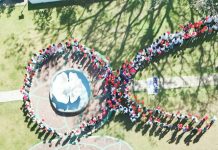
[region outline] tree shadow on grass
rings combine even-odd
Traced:
[[[217,44],[216,43],[217,34],[215,33],[212,34],[205,37],[200,37],[195,41],[184,44],[187,46],[180,47],[176,49],[173,53],[167,54],[156,59],[152,61],[150,65],[152,66],[155,76],[158,76],[162,82],[162,84],[165,80],[165,76],[166,77],[163,73],[165,69],[169,66],[168,63],[169,63],[167,58],[170,57],[175,57],[175,59],[181,58],[183,61],[187,61],[185,57],[184,56],[185,53],[192,53],[196,46],[200,46],[200,57],[196,65],[196,69],[198,73],[199,78],[202,79],[205,74],[207,74],[214,73],[209,70],[203,68],[211,68],[209,67],[215,68],[216,64],[216,63],[211,56],[206,56],[204,51],[203,48],[203,44],[207,42],[211,43],[212,46]],[[208,107],[214,102],[218,100],[216,96],[217,94],[215,86],[214,87],[209,86],[205,81],[206,80],[199,80],[198,86],[195,88],[190,88],[192,89],[186,88],[181,90],[179,94],[179,96],[188,109],[187,111],[193,111],[200,107],[199,112],[202,116],[203,115],[207,112],[208,112]],[[160,88],[160,90],[157,96],[155,96],[155,101],[151,104],[156,106],[159,105],[165,106],[168,102],[168,91],[170,91],[163,88]],[[184,68],[182,62],[181,64],[182,66],[179,74],[175,72],[175,74],[183,80],[183,72],[187,71],[185,66]],[[202,91],[205,91],[205,101],[199,100],[201,99]],[[190,48],[188,52],[183,52],[182,50],[186,48]],[[146,64],[144,69],[145,69],[149,68],[149,64]],[[205,58],[208,62],[206,67],[205,65]],[[215,49],[212,49],[214,52],[216,55]],[[136,94],[137,96],[137,92],[133,92]]]
[[[42,33],[45,37],[51,33],[53,34],[51,42],[54,42],[58,37],[60,32],[66,32],[66,35],[70,37],[72,34],[80,32],[82,36],[81,41],[82,42],[90,47],[95,47],[96,50],[107,56],[112,56],[111,63],[115,69],[120,67],[120,63],[133,57],[138,49],[142,48],[146,45],[151,44],[164,27],[166,23],[169,25],[169,31],[176,31],[178,26],[177,21],[184,20],[189,20],[186,16],[185,12],[187,11],[181,9],[184,6],[177,6],[179,2],[168,0],[170,1],[162,2],[157,7],[153,1],[146,2],[142,1],[143,2],[128,1],[117,4],[113,1],[105,1],[100,3],[96,3],[88,8],[79,8],[75,6],[64,7],[62,8],[38,10],[34,11],[34,21],[38,31]],[[51,20],[52,13],[56,15],[55,21]],[[191,13],[191,18],[197,14]],[[183,10],[181,13],[177,10]],[[184,18],[186,19],[179,19]]]
[[[174,53],[168,54],[167,55],[160,58],[155,59],[150,65],[153,65],[156,70],[157,74],[163,78],[164,78],[164,75],[162,75],[162,71],[163,67],[159,69],[161,67],[157,67],[155,63],[160,61],[161,59],[166,58],[171,56],[176,58],[181,57],[183,58],[181,59],[186,59],[183,57],[184,53],[182,50],[186,48],[192,48],[190,52],[188,53],[191,53],[197,45],[200,45],[200,57],[199,61],[197,65],[198,70],[200,73],[200,79],[204,75],[205,71],[202,66],[204,54],[203,47],[203,43],[205,42],[209,42],[214,46],[216,42],[217,38],[216,32],[212,34],[204,36],[206,37],[201,37],[197,38],[197,40],[187,43],[186,46],[181,47],[175,50]],[[195,108],[200,105],[201,110],[200,108],[199,113],[203,114],[208,111],[209,104],[213,103],[212,102],[210,98],[210,101],[209,98],[213,97],[213,100],[217,100],[216,96],[216,87],[213,89],[212,87],[212,95],[211,92],[211,87],[204,84],[203,87],[206,91],[206,92],[208,99],[206,102],[201,102],[197,99],[200,92],[200,86],[200,82],[199,85],[194,92],[194,93],[188,90],[184,92],[180,93],[183,98],[183,99],[186,103],[187,97],[190,97],[192,99],[191,104],[192,105],[191,110],[197,109]],[[142,135],[146,134],[149,129],[149,135],[152,136],[155,132],[155,136],[159,135],[159,140],[163,138],[170,130],[165,130],[162,132],[160,128],[157,131],[154,125],[154,127],[150,127],[149,125],[145,125],[143,131],[142,130]],[[193,131],[191,131],[191,133],[185,137],[184,142],[188,146],[190,142],[197,143],[200,139],[202,137],[203,133],[197,134],[197,132]],[[159,94],[156,98],[157,102],[153,105],[156,106],[160,104],[160,102],[166,101],[163,103],[167,104],[167,98],[168,96],[166,91],[165,93],[165,89],[161,89],[160,93]],[[174,131],[170,139],[169,138],[169,143],[173,143],[178,144],[181,140],[185,133],[181,133],[177,135],[178,131]],[[143,126],[142,123],[138,123],[140,124],[137,124],[135,130],[136,132],[140,131],[142,126]],[[163,65],[164,66],[166,62],[162,63],[162,67]],[[130,130],[129,126],[126,131]],[[133,91],[136,95],[138,93],[134,91]],[[211,61],[210,56],[208,61]],[[213,61],[213,66],[215,66],[215,64]],[[126,123],[128,124],[128,119]],[[142,69],[146,69],[146,66],[145,68]]]
[[[111,61],[114,68],[120,68],[120,63],[131,58],[135,54],[138,49],[143,47],[152,43],[159,33],[165,21],[166,21],[171,31],[175,31],[176,29],[175,25],[179,26],[174,18],[175,15],[178,18],[183,17],[187,19],[184,15],[180,15],[174,6],[175,2],[170,0],[166,3],[161,4],[157,9],[153,9],[154,4],[150,0],[150,9],[152,10],[146,13],[145,2],[139,3],[127,1],[116,6],[114,2],[103,2],[87,8],[83,8],[79,10],[80,13],[76,13],[77,7],[73,6],[54,9],[46,9],[42,11],[34,11],[35,18],[34,19],[37,30],[45,36],[50,33],[55,33],[52,42],[58,38],[58,32],[67,32],[67,35],[71,35],[79,30],[82,36],[81,41],[83,44],[87,44],[96,48],[96,50],[108,56],[113,56]],[[168,63],[170,63],[167,58],[171,56],[176,59],[181,58],[181,62],[185,62],[187,61],[184,56],[184,51],[178,51],[165,57],[164,62],[159,63],[162,58],[158,58],[155,62],[151,64],[155,72],[164,80],[164,76],[161,72],[166,68]],[[133,129],[133,125],[130,122],[129,117],[125,116],[115,116],[115,122],[123,123],[127,130]],[[199,42],[190,43],[185,47],[178,48],[182,50],[187,47],[192,48],[189,52],[190,54],[194,51],[196,46],[204,43],[198,38]],[[157,103],[163,102],[163,99],[167,104],[167,94],[163,89],[157,99]],[[53,26],[51,15],[54,10],[57,14],[58,26]],[[203,52],[201,47],[201,54],[198,65],[201,68]],[[150,127],[144,127],[142,133],[147,133]],[[196,16],[191,10],[191,20],[193,21]],[[185,97],[189,92],[185,93],[180,93]],[[211,45],[212,45],[217,41],[213,39]],[[165,10],[164,16],[159,15]],[[183,66],[180,72],[186,70]],[[199,69],[202,73],[199,75],[203,75],[203,70]],[[193,95],[193,99],[195,99],[197,95]],[[151,133],[156,131],[153,128]],[[183,5],[179,6],[177,7],[183,8]],[[166,129],[163,133],[168,133]],[[215,66],[214,62],[211,66]],[[140,129],[140,125],[137,130],[138,131]],[[159,26],[156,29],[155,26]],[[159,134],[163,136],[165,134]],[[209,61],[213,61],[209,59]]]
[[[33,121],[29,118],[27,124],[29,125],[27,125],[29,129],[31,132],[35,132],[36,135],[37,133],[37,138],[44,141],[45,143],[48,139],[48,143],[49,141],[50,143],[57,138],[55,134],[51,135],[51,133],[47,132],[44,131],[46,130],[41,130],[36,122],[33,124],[32,125]]]
[[[34,21],[38,31],[42,33],[46,36],[50,33],[54,33],[53,40],[57,39],[58,32],[66,32],[69,37],[75,32],[81,29],[82,36],[81,41],[84,44],[88,44],[89,47],[93,46],[104,55],[113,56],[112,61],[112,65],[116,68],[118,68],[120,63],[122,62],[124,58],[129,59],[134,55],[136,50],[140,48],[139,43],[136,39],[141,37],[137,35],[142,33],[145,26],[139,27],[143,24],[146,24],[148,14],[144,13],[147,9],[144,1],[138,3],[134,1],[127,1],[120,4],[116,4],[115,2],[109,1],[96,4],[88,9],[86,8],[80,8],[73,6],[61,8],[40,10],[34,11]],[[56,12],[57,17],[56,21],[58,22],[54,26],[50,19],[50,17],[52,12]],[[163,7],[158,7],[160,8],[154,11],[157,11],[156,16],[160,11]],[[149,7],[155,7],[151,0],[152,5]],[[130,45],[130,41],[134,43],[134,45]],[[137,32],[133,30],[139,28]],[[128,51],[131,51],[130,56],[128,52]],[[116,51],[111,51],[112,48]],[[133,38],[135,36],[138,38]],[[132,50],[128,50],[131,48]]]
[[[117,122],[121,123],[125,128],[127,131],[131,130],[133,128],[134,124],[134,122],[133,124],[127,115],[119,114],[114,117],[114,121]]]

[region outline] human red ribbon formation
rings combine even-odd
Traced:
[[[181,112],[173,113],[165,112],[159,105],[155,108],[148,108],[139,103],[135,100],[130,98],[129,86],[131,81],[139,70],[143,69],[147,65],[153,60],[158,57],[164,54],[169,53],[175,50],[175,49],[184,45],[188,42],[204,35],[208,34],[217,33],[218,29],[218,16],[208,16],[195,23],[189,23],[183,26],[179,26],[182,28],[182,31],[174,33],[167,32],[163,34],[149,46],[144,48],[140,50],[132,61],[127,63],[123,63],[120,69],[115,74],[109,71],[105,80],[105,91],[110,93],[110,96],[107,100],[108,107],[112,110],[117,110],[129,116],[131,121],[135,123],[142,121],[147,125],[153,126],[154,125],[158,126],[161,128],[165,128],[168,130],[176,129],[174,130],[183,130],[183,132],[191,131],[193,132],[198,131],[201,133],[203,133],[210,128],[213,123],[215,122],[216,118],[215,116],[211,118],[210,122],[203,127],[202,126],[208,119],[207,115],[200,119],[200,117],[195,115],[189,114],[185,115],[180,113]],[[173,123],[174,119],[176,122]]]
[[[141,122],[145,125],[152,126],[159,126],[159,128],[169,130],[175,130],[185,132],[191,131],[192,132],[202,134],[206,132],[213,124],[216,120],[215,116],[209,120],[208,116],[206,114],[202,119],[198,116],[190,114],[184,115],[179,112],[173,113],[166,112],[159,106],[152,108],[143,107],[143,103],[137,103],[136,100],[130,98],[129,86],[137,72],[156,59],[164,54],[171,53],[188,42],[202,36],[217,33],[218,29],[218,16],[208,16],[195,23],[189,23],[181,27],[182,31],[174,33],[167,32],[163,34],[149,46],[140,50],[132,61],[123,63],[120,69],[118,69],[114,74],[108,63],[101,59],[93,49],[90,49],[81,44],[75,39],[71,39],[64,44],[60,43],[57,45],[54,44],[49,46],[45,49],[40,50],[38,54],[35,54],[29,62],[26,68],[27,73],[25,75],[24,84],[21,90],[23,97],[23,110],[32,120],[38,124],[39,128],[47,132],[62,138],[61,134],[56,132],[53,128],[46,125],[43,120],[39,120],[35,115],[34,110],[31,106],[31,101],[29,96],[32,80],[36,71],[42,67],[52,56],[62,55],[66,52],[70,52],[71,55],[69,59],[73,58],[73,54],[82,59],[87,58],[91,60],[91,65],[95,68],[99,70],[99,72],[103,70],[102,74],[98,75],[98,79],[104,79],[104,94],[109,96],[106,97],[107,108],[102,108],[102,114],[99,116],[94,116],[86,122],[82,122],[79,129],[74,129],[69,133],[65,133],[71,138],[75,136],[79,138],[101,127],[104,120],[110,112],[119,112],[130,117],[131,122],[136,123]],[[202,124],[206,124],[204,128]]]

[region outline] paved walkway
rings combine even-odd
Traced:
[[[173,77],[167,77],[163,79],[161,77],[159,80],[159,86],[165,89],[169,89],[180,88],[194,87],[208,85],[218,85],[218,74],[212,74],[208,75],[205,75],[201,77],[197,76],[191,76]],[[145,80],[136,80],[134,84],[134,90],[139,91],[145,91],[147,88],[147,81]]]
[[[22,96],[19,90],[14,90],[12,91],[4,91],[0,92],[0,102],[5,102],[18,100],[22,100]]]
[[[160,79],[160,86],[164,88],[165,89],[181,88],[192,87],[202,86],[206,85],[210,85],[215,86],[213,85],[218,85],[218,74],[210,74],[212,75],[207,75],[200,77],[192,76],[174,77],[167,77],[163,79]],[[5,102],[18,100],[22,100],[22,96],[19,91],[20,90],[15,90],[11,91],[4,91],[0,92],[0,102]],[[147,81],[145,80],[136,80],[134,86],[134,90],[139,91],[145,91],[147,88]]]
[[[74,116],[72,113],[70,117],[66,117],[70,115],[65,113],[63,115],[61,112],[71,111],[69,107],[76,109],[77,105],[81,105],[84,101],[82,96],[86,90],[91,90],[87,88],[90,88],[94,91],[99,91],[98,95],[103,95],[101,90],[102,80],[95,80],[96,75],[97,77],[98,72],[94,70],[93,66],[90,66],[88,61],[83,61],[77,64],[75,59],[66,63],[64,57],[57,58],[53,57],[55,58],[49,60],[47,64],[41,67],[40,72],[39,71],[35,73],[35,76],[32,81],[32,85],[30,93],[31,105],[37,113],[37,117],[40,121],[42,119],[46,120],[46,124],[50,126],[54,129],[59,133],[63,134],[67,132],[68,133],[72,131],[72,129],[77,129],[81,124],[81,122],[87,121],[87,118],[92,118],[92,116],[99,116],[101,112],[101,106],[105,106],[105,100],[102,98],[96,98],[94,95],[89,98],[89,105],[86,106],[85,109],[78,110],[78,112],[74,112]],[[75,78],[74,75],[79,76],[78,81],[80,79],[82,83],[80,83],[85,85],[87,89],[83,90],[82,89],[83,93],[77,93],[80,97],[82,102],[77,101],[76,104],[72,104],[66,105],[62,102],[55,99],[56,98],[52,99],[52,107],[47,107],[51,105],[49,95],[51,89],[51,83],[55,75],[59,72],[65,71],[70,68],[74,68],[74,71],[71,71],[70,77]],[[61,90],[60,85],[65,83],[61,80],[59,84],[58,90]],[[78,86],[82,86],[74,81],[72,83]],[[83,73],[83,77],[81,77],[80,73]],[[75,86],[70,88],[79,88]],[[80,114],[75,116],[75,113]],[[58,97],[64,97],[60,96],[54,95]],[[86,81],[84,81],[84,77]],[[74,96],[76,96],[74,92]],[[69,101],[69,99],[66,100]]]

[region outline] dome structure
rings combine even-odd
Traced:
[[[91,90],[88,78],[86,76],[83,72],[77,69],[66,69],[68,70],[63,70],[59,71],[53,76],[50,87],[50,92],[49,94],[51,103],[54,109],[59,112],[64,113],[70,113],[77,114],[84,110],[88,104],[90,99],[91,94]]]

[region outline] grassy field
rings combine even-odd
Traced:
[[[55,43],[63,41],[73,36],[78,38],[84,44],[95,49],[105,55],[110,56],[113,69],[118,68],[123,61],[132,59],[138,50],[144,46],[152,43],[156,37],[166,31],[177,32],[179,24],[182,24],[199,19],[202,14],[197,13],[194,9],[190,7],[189,0],[169,0],[159,6],[154,8],[153,0],[141,1],[119,1],[96,3],[86,8],[79,6],[72,6],[28,11],[26,7],[23,13],[25,19],[18,20],[19,16],[24,6],[9,7],[4,9],[0,9],[0,77],[0,91],[5,90],[10,90],[19,88],[22,84],[25,64],[32,54],[51,43]],[[208,41],[200,43],[198,46],[191,46],[182,53],[178,53],[175,57],[168,57],[163,59],[158,63],[152,64],[141,72],[137,74],[136,79],[144,79],[154,75],[163,78],[167,76],[176,76],[193,75],[200,76],[204,74],[217,73],[218,59],[218,40],[217,36]],[[158,105],[162,106],[169,111],[175,111],[180,110],[188,112],[198,112],[203,115],[206,111],[209,115],[217,114],[218,99],[217,87],[205,86],[202,87],[166,90],[161,89],[160,93],[156,97],[150,96],[143,92],[135,93],[140,100],[144,100],[146,106],[152,107]],[[184,142],[179,142],[182,144],[169,144],[166,142],[171,134],[166,136],[162,141],[157,138],[146,134],[142,136],[142,132],[136,132],[135,127],[129,128],[118,118],[114,118],[115,119],[96,134],[114,136],[125,140],[133,146],[134,150],[151,149],[194,149],[206,149],[215,150],[218,144],[214,139],[218,138],[214,133],[218,132],[217,125],[207,132],[202,138],[198,144],[193,144],[189,147],[185,146]],[[1,121],[0,140],[0,149],[25,149],[38,142],[37,135],[29,130],[19,109],[21,102],[11,102],[7,103],[0,103],[0,117]]]
[[[198,143],[192,143],[195,138],[193,138],[191,143],[187,146],[184,141],[188,134],[182,135],[180,131],[177,135],[177,138],[175,142],[170,144],[168,142],[169,138],[170,140],[173,132],[169,132],[163,138],[159,139],[159,136],[155,136],[155,131],[154,134],[150,128],[147,132],[145,129],[141,129],[139,124],[132,126],[128,118],[120,115],[118,115],[113,118],[111,122],[103,127],[104,128],[100,130],[95,134],[100,135],[108,135],[116,137],[124,140],[128,142],[132,146],[134,150],[142,150],[144,149],[161,150],[165,149],[170,150],[178,149],[176,150],[210,150],[217,150],[218,142],[214,139],[218,139],[218,135],[213,133],[218,132],[218,127],[216,124],[204,135],[200,139]],[[217,108],[218,101],[217,92],[218,90],[214,87],[206,86],[208,87],[190,88],[177,89],[167,90],[161,90],[157,96],[149,96],[143,92],[139,92],[135,93],[139,100],[144,100],[146,106],[151,107],[157,106],[159,105],[167,111],[176,113],[178,111],[185,113],[189,112],[190,113],[202,116],[206,114],[210,116],[214,115],[218,116],[218,106]]]
[[[145,149],[160,150],[164,149],[171,150],[175,149],[182,150],[196,150],[194,149],[204,150],[208,149],[213,150],[217,150],[218,142],[214,139],[218,138],[218,134],[213,134],[218,131],[218,127],[216,124],[196,143],[191,142],[189,146],[186,145],[184,141],[188,134],[183,135],[180,133],[176,136],[182,138],[170,144],[169,145],[168,141],[171,137],[173,132],[169,132],[164,138],[160,140],[159,137],[155,135],[150,128],[146,133],[146,130],[138,128],[140,124],[133,126],[128,118],[121,115],[116,115],[109,124],[105,125],[102,129],[97,132],[97,135],[108,135],[123,139],[128,142],[132,146],[134,150],[141,150]],[[159,94],[157,96],[147,95],[146,92],[136,92],[135,94],[139,100],[144,100],[146,106],[150,107],[159,106],[165,110],[171,112],[175,112],[179,111],[183,113],[188,113],[195,114],[200,116],[204,116],[206,114],[210,116],[214,115],[218,116],[218,92],[217,87],[211,86],[204,86],[206,87],[187,88],[183,88],[173,89],[167,90],[161,89]]]
[[[195,143],[192,142],[188,145],[185,144],[184,140],[187,136],[188,134],[187,133],[181,136],[181,140],[180,138],[173,143],[169,144],[168,141],[171,137],[173,132],[170,132],[166,134],[163,138],[159,139],[159,136],[155,136],[155,133],[152,133],[150,128],[147,132],[143,129],[139,129],[136,125],[130,128],[127,122],[120,121],[121,119],[117,119],[117,117],[114,118],[112,122],[106,125],[95,134],[98,135],[108,135],[119,138],[124,140],[132,146],[133,150],[143,150],[147,149],[152,150],[201,150],[217,150],[218,143],[216,139],[218,138],[217,131],[218,133],[218,128],[217,123],[200,138],[199,142]],[[180,131],[177,135],[178,138],[180,134],[181,135]],[[125,119],[124,117],[122,120]],[[195,139],[194,137],[193,140]]]
[[[4,150],[8,149],[13,150],[23,150],[27,149],[33,145],[39,142],[38,138],[37,140],[37,136],[33,131],[32,133],[28,127],[27,129],[27,123],[24,122],[25,118],[19,108],[22,104],[22,102],[20,101],[18,102],[14,102],[0,103],[0,118],[1,122],[0,139],[0,149]]]
[[[33,52],[35,52],[51,43],[56,43],[67,39],[72,36],[79,38],[86,45],[95,49],[105,55],[110,56],[113,68],[118,68],[123,61],[132,59],[138,50],[146,45],[151,44],[154,39],[164,32],[169,31],[175,32],[180,29],[178,25],[199,19],[201,16],[190,7],[188,0],[180,1],[174,1],[170,0],[154,8],[154,4],[151,0],[146,2],[122,1],[95,3],[89,7],[84,8],[80,6],[74,6],[55,8],[44,9],[29,11],[25,8],[23,13],[24,19],[18,19],[24,6],[2,9],[0,12],[0,61],[0,67],[1,71],[0,78],[5,80],[0,80],[0,90],[17,89],[21,84],[24,71],[23,68]],[[138,79],[142,79],[152,75],[165,76],[198,75],[217,72],[216,68],[218,63],[217,59],[218,55],[217,46],[218,48],[217,36],[208,42],[202,43],[195,47],[189,48],[183,53],[178,54],[178,57],[169,57],[161,60],[160,64],[152,64],[144,71],[140,73],[135,77]]]
[[[172,133],[168,133],[164,138],[160,140],[156,137],[150,134],[150,130],[146,133],[142,130],[137,129],[137,124],[136,126],[132,126],[129,120],[125,117],[118,115],[116,115],[109,124],[107,124],[95,134],[100,135],[107,135],[122,139],[126,141],[136,150],[141,150],[145,148],[150,149],[155,149],[159,150],[163,148],[168,149],[177,149],[181,150],[186,149],[200,149],[204,150],[208,147],[205,145],[211,145],[210,150],[215,150],[214,145],[218,145],[217,141],[218,135],[213,133],[215,133],[218,131],[218,126],[215,124],[200,140],[197,145],[192,143],[191,142],[190,146],[186,146],[183,141],[187,134],[185,134],[178,144],[168,144],[167,141],[171,138]],[[217,96],[218,94],[214,87],[199,87],[198,92],[200,93],[195,96],[197,88],[192,88],[176,89],[161,91],[157,97],[149,96],[141,92],[136,93],[138,99],[144,100],[146,105],[152,107],[158,105],[163,106],[166,110],[175,112],[179,110],[183,112],[188,112],[202,115],[207,114],[210,116],[214,115],[218,115],[218,103]],[[19,109],[22,104],[20,100],[19,102],[0,103],[0,117],[1,121],[0,140],[0,147],[4,149],[16,149],[23,150],[28,148],[36,143],[40,141],[35,133],[30,131],[30,128],[27,127],[27,123],[24,122],[25,118],[22,113]],[[161,97],[161,95],[167,95],[167,97]]]
[[[202,116],[206,114],[207,113],[212,114],[216,114],[217,112],[216,111],[218,110],[213,110],[211,106],[215,104],[218,100],[218,87],[214,86],[203,86],[201,87],[171,89],[166,89],[168,90],[162,89],[161,88],[157,96],[152,95],[148,95],[147,92],[135,92],[134,95],[136,95],[138,100],[143,100],[145,105],[149,107],[160,106],[164,109],[170,112],[176,112],[179,110],[184,113],[197,113]]]

